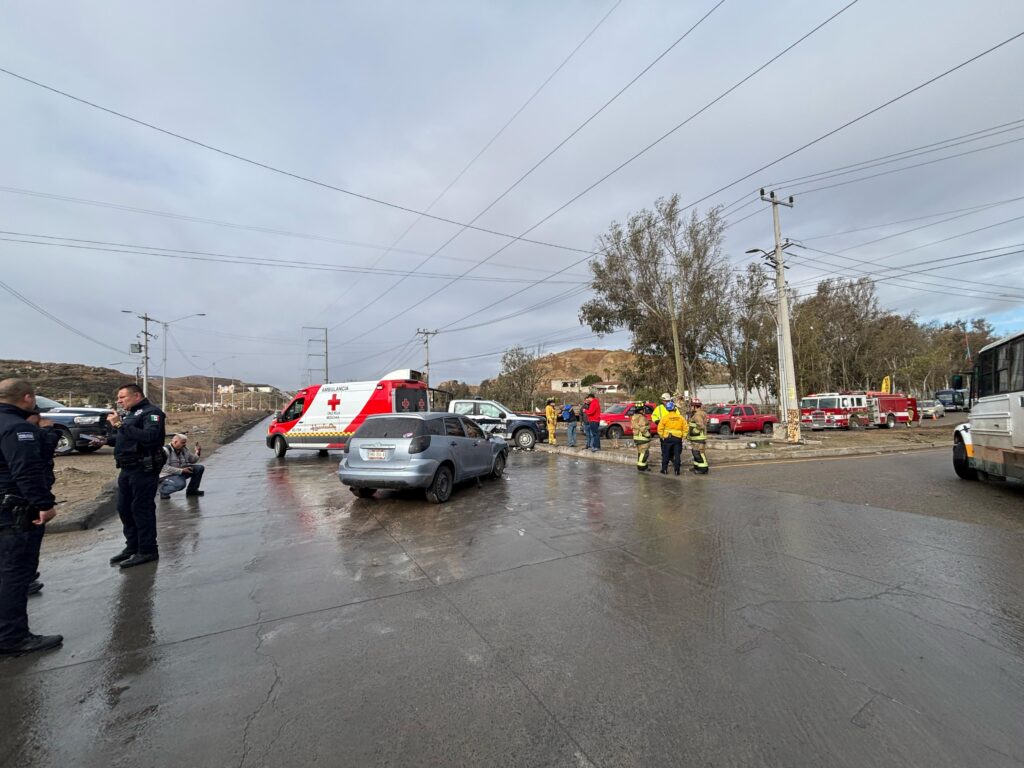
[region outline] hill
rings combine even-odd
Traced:
[[[27,379],[36,389],[37,393],[69,405],[85,405],[105,407],[113,404],[117,387],[133,381],[135,377],[110,368],[76,364],[14,360],[0,360],[0,379],[16,377]],[[203,376],[168,377],[167,384],[168,388],[167,399],[169,405],[190,406],[194,403],[210,403],[214,382],[213,377]],[[160,403],[162,379],[151,376],[149,389],[152,400]],[[217,386],[229,384],[242,385],[242,380],[217,377]]]
[[[605,381],[618,380],[620,370],[631,364],[635,358],[634,354],[626,350],[586,349],[577,348],[551,354],[543,357],[542,362],[551,370],[550,379],[580,379],[591,374],[595,374]]]

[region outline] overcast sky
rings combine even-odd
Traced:
[[[127,349],[142,325],[123,308],[167,320],[206,312],[170,326],[168,374],[219,373],[294,389],[319,362],[308,326],[329,326],[331,379],[363,379],[424,362],[416,328],[447,329],[431,340],[432,379],[479,380],[496,374],[501,350],[511,345],[626,348],[628,334],[594,338],[576,319],[588,273],[584,259],[608,224],[675,192],[693,202],[1024,30],[1024,3],[1007,0],[860,0],[820,30],[657,145],[532,230],[527,237],[564,248],[519,241],[420,216],[236,160],[0,73],[0,224],[3,284],[93,340],[76,335],[5,291],[0,292],[1,357],[109,365],[131,372]],[[484,210],[715,6],[717,1],[565,0],[561,2],[89,2],[40,3],[14,0],[0,8],[0,68],[227,152],[364,196],[500,233],[521,235],[846,5],[830,0],[727,1],[485,214]],[[781,209],[783,234],[839,256],[795,249],[789,283],[805,291],[825,274],[874,275],[885,307],[935,321],[986,315],[1001,332],[1024,327],[1024,259],[989,249],[1024,243],[1024,141],[1024,37],[699,204],[732,204],[726,251],[737,265],[748,248],[772,246],[771,213],[753,191],[763,184],[797,196],[794,209]],[[924,154],[821,181],[782,182],[921,147]],[[934,159],[928,165],[815,192],[807,191]],[[455,179],[550,76],[543,88],[453,185]],[[995,258],[958,266],[953,256],[984,250]],[[159,373],[163,330],[157,327],[151,372]],[[977,132],[944,150],[928,153],[926,145]],[[514,318],[460,331],[455,330],[532,308]],[[909,275],[884,268],[903,265],[929,273]]]

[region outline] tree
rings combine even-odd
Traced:
[[[452,399],[465,399],[471,397],[471,390],[467,383],[456,380],[447,380],[438,385],[437,389],[451,393]]]
[[[713,326],[715,333],[713,353],[728,368],[736,402],[746,402],[751,387],[762,390],[774,379],[777,368],[777,326],[769,293],[770,281],[758,264],[750,264],[744,273],[725,283],[727,302],[722,303],[721,310],[724,314]]]
[[[501,363],[501,371],[496,379],[481,382],[481,396],[497,400],[514,409],[526,409],[534,407],[533,399],[543,380],[550,375],[549,363],[541,358],[540,350],[530,351],[517,345],[505,351]]]
[[[587,387],[593,384],[602,382],[602,378],[596,374],[588,374],[581,379],[580,386],[583,388]]]
[[[603,255],[591,262],[593,298],[581,307],[580,320],[599,334],[627,328],[632,336],[631,346],[640,364],[623,372],[623,378],[631,388],[656,387],[667,373],[673,373],[677,389],[696,388],[704,373],[703,360],[716,334],[716,324],[722,320],[719,284],[728,267],[720,251],[725,226],[717,207],[701,218],[695,210],[688,218],[682,215],[677,194],[669,199],[657,199],[654,211],[644,209],[629,217],[625,227],[614,221],[599,242]],[[666,357],[672,361],[665,372]]]

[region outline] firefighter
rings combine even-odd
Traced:
[[[665,412],[658,424],[658,433],[662,440],[661,474],[667,474],[668,464],[672,463],[676,475],[680,475],[682,444],[684,436],[687,432],[687,422],[676,406],[674,401],[670,399],[665,404]]]
[[[642,472],[649,471],[648,461],[649,457],[649,447],[652,437],[648,417],[653,409],[641,402],[637,402],[631,418],[631,423],[634,445],[637,451],[637,471]]]
[[[665,391],[660,397],[660,404],[656,406],[653,410],[651,418],[655,428],[655,432],[659,435],[659,443],[662,456],[664,456],[665,452],[664,440],[660,436],[659,424],[666,412],[665,404],[671,399],[671,395]]]
[[[707,430],[707,415],[702,406],[702,402],[694,397],[690,402],[689,408],[688,433],[691,452],[693,459],[691,471],[697,474],[707,474],[709,470],[706,452]]]
[[[557,424],[557,412],[555,408],[555,398],[548,398],[546,402],[545,415],[547,424],[548,436],[547,441],[551,446],[556,444],[555,432]]]

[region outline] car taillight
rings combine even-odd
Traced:
[[[415,438],[410,442],[408,449],[408,453],[411,454],[419,453],[427,450],[430,444],[430,435],[423,435]]]

